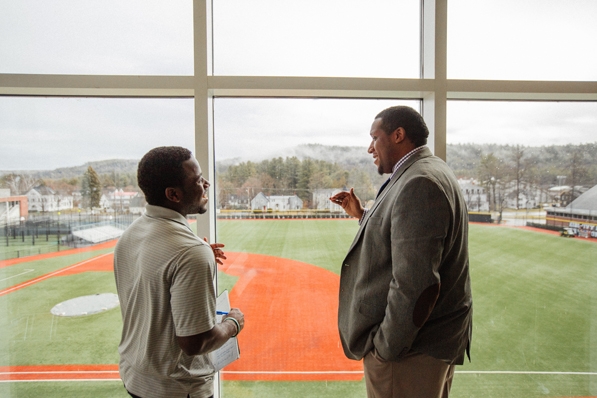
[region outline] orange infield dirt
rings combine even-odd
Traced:
[[[301,262],[264,255],[241,253],[226,253],[228,259],[220,269],[224,272],[239,278],[230,294],[231,306],[240,308],[245,314],[245,328],[239,336],[241,358],[225,368],[222,376],[224,380],[359,380],[363,377],[362,363],[346,359],[342,350],[336,324],[339,276],[329,271]]]
[[[4,260],[0,261],[0,268],[20,263],[41,260],[54,257],[67,255],[84,252],[99,250],[106,248],[116,247],[117,240],[110,241],[95,245],[82,248],[78,248],[68,249],[57,252],[52,252],[44,254],[12,259]]]
[[[257,254],[226,252],[227,258],[221,271],[239,278],[230,292],[231,305],[244,311],[246,321],[245,328],[239,336],[241,358],[226,367],[222,372],[223,380],[295,380],[300,381],[323,380],[359,380],[363,378],[362,362],[347,360],[342,351],[336,325],[339,278],[336,274],[312,265],[287,259]],[[52,366],[22,366],[0,367],[0,380],[118,379],[117,365],[56,365]],[[91,271],[113,271],[113,254],[105,254],[0,291],[0,296],[52,277]],[[27,261],[37,259],[29,257]]]

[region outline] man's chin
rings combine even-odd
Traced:
[[[195,214],[203,214],[207,212],[208,206],[208,201],[206,198],[203,203],[198,206],[197,213]]]
[[[207,204],[203,205],[200,205],[196,207],[191,208],[189,212],[186,214],[203,214],[207,212]]]

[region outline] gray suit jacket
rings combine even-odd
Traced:
[[[341,272],[339,312],[339,331],[346,357],[359,360],[375,348],[384,360],[397,361],[409,352],[423,353],[452,364],[462,364],[470,346],[472,326],[472,299],[470,285],[468,253],[468,216],[465,202],[454,174],[442,160],[432,155],[428,147],[413,155],[397,171],[365,216],[343,263]]]

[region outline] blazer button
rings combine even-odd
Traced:
[[[346,263],[342,264],[347,267],[350,265]]]

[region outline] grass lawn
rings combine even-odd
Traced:
[[[516,397],[541,396],[572,396],[597,395],[597,244],[579,239],[564,239],[557,236],[527,230],[478,224],[472,224],[470,228],[470,257],[474,304],[474,331],[471,362],[457,368],[452,397],[502,397],[507,389],[509,395]],[[219,241],[226,244],[226,250],[271,254],[311,263],[337,273],[357,228],[355,220],[325,221],[321,220],[289,221],[266,221],[218,222]],[[345,392],[330,396],[347,396],[355,387],[348,382]],[[551,372],[544,375],[530,372]]]
[[[358,223],[353,219],[340,219],[338,220],[271,220],[221,221],[217,223],[218,241],[226,245],[225,250],[237,252],[246,252],[264,254],[301,261],[318,266],[339,274],[341,264],[358,228]]]
[[[474,330],[471,362],[457,368],[451,397],[468,397],[597,396],[597,244],[579,239],[570,239],[521,229],[473,224],[470,229],[470,249],[474,304]],[[55,303],[82,295],[115,291],[112,273],[88,272],[49,279],[0,297],[0,366],[35,364],[102,364],[117,363],[117,348],[120,332],[119,310],[113,310],[89,317],[55,320],[48,312]],[[217,222],[218,239],[229,252],[249,252],[289,258],[318,266],[337,273],[357,228],[355,220],[321,220],[237,221]],[[269,382],[225,381],[223,385],[223,397],[327,397],[348,398],[365,397],[364,382]],[[120,382],[0,383],[0,397],[40,396],[51,397],[80,396],[107,397],[125,397]],[[0,268],[0,289],[105,252],[105,250]],[[220,272],[219,279],[220,290],[233,287],[237,279]],[[36,270],[9,279],[29,269]]]

